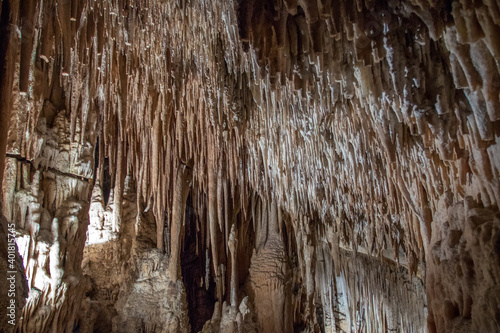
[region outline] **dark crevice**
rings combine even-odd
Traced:
[[[111,306],[107,306],[101,305],[93,328],[93,333],[107,333],[112,331],[112,323],[110,319],[111,318],[116,315],[116,313],[115,309]]]
[[[109,170],[109,159],[105,158],[103,162],[103,179],[102,188],[104,203],[105,206],[107,206],[109,200],[112,183],[111,185],[111,176]]]
[[[204,250],[200,248],[197,254],[196,247],[201,245],[201,236],[196,227],[197,217],[194,210],[191,195],[187,199],[185,218],[185,236],[181,254],[181,264],[183,281],[187,296],[188,308],[188,314],[192,332],[198,332],[202,330],[204,325],[212,316],[216,300],[215,295],[215,283],[211,281],[207,290],[204,282],[205,270]]]
[[[1,14],[0,21],[0,83],[2,88],[5,79],[7,79],[5,74],[7,68],[6,63],[7,53],[9,44],[10,36],[10,1],[3,1],[2,4]]]
[[[94,152],[94,178],[95,176],[97,180],[98,178],[98,169],[97,171],[99,164],[99,135],[96,140],[96,144],[93,146],[95,147]]]

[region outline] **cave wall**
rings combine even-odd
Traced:
[[[6,219],[2,212],[3,212],[4,201],[0,197],[0,268],[3,277],[0,282],[0,290],[2,290],[0,298],[0,317],[4,319],[0,323],[0,331],[5,332],[13,332],[15,328],[22,309],[26,303],[26,298],[28,294],[28,287],[22,261],[16,241],[15,232],[16,227],[13,222]],[[10,104],[11,94],[5,92],[12,91],[14,67],[7,64],[14,64],[17,46],[17,41],[16,37],[10,34],[10,18],[12,14],[12,5],[8,2],[2,2],[0,8],[0,89],[3,93],[0,96],[0,183],[3,182],[7,138],[7,134],[9,127],[9,121],[11,110]],[[15,5],[13,11],[15,16],[16,9]]]
[[[48,331],[185,332],[191,329],[187,312],[189,294],[204,287],[217,302],[203,331],[389,331],[498,331],[499,269],[500,134],[499,115],[500,5],[494,1],[350,1],[332,0],[234,1],[142,0],[136,1],[2,0],[2,52],[2,56],[0,152],[6,147],[2,213],[14,224],[30,291],[17,331]],[[202,277],[196,285],[181,278],[187,252],[194,256]],[[195,235],[186,235],[187,224],[195,226]]]

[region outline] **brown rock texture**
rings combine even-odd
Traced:
[[[347,0],[25,0],[1,0],[0,21],[0,175],[4,224],[13,224],[30,294],[23,305],[25,287],[19,286],[17,332],[496,332],[500,330],[500,11],[499,1]]]

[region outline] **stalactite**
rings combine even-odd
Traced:
[[[171,277],[176,282],[179,276],[178,272],[180,264],[181,236],[181,231],[183,227],[186,202],[189,192],[189,188],[190,176],[187,167],[184,165],[180,165],[176,171],[176,178],[174,182],[172,209],[171,234],[171,253],[169,266]]]
[[[216,173],[217,169],[214,150],[208,153],[208,163],[207,167],[208,177],[208,218],[210,241],[208,244],[210,244],[214,272],[215,276],[214,276],[217,286],[217,297],[220,301],[222,298],[222,289],[221,276],[218,252],[218,236],[217,227],[218,223],[217,214],[217,181],[218,181]]]
[[[121,226],[122,204],[123,195],[124,165],[124,142],[119,141],[117,151],[117,160],[116,162],[117,166],[117,170],[115,176],[114,198],[114,223],[113,227],[115,232],[119,232]]]

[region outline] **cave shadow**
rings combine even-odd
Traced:
[[[181,264],[182,276],[187,298],[188,308],[188,314],[191,327],[191,332],[200,332],[207,321],[211,319],[214,311],[215,304],[217,300],[215,296],[216,292],[216,286],[211,278],[207,289],[205,281],[206,258],[205,249],[201,248],[201,233],[197,232],[197,226],[200,222],[195,212],[191,195],[189,195],[186,206],[185,217],[185,235],[183,245],[181,249]],[[197,254],[197,243],[200,248]]]

